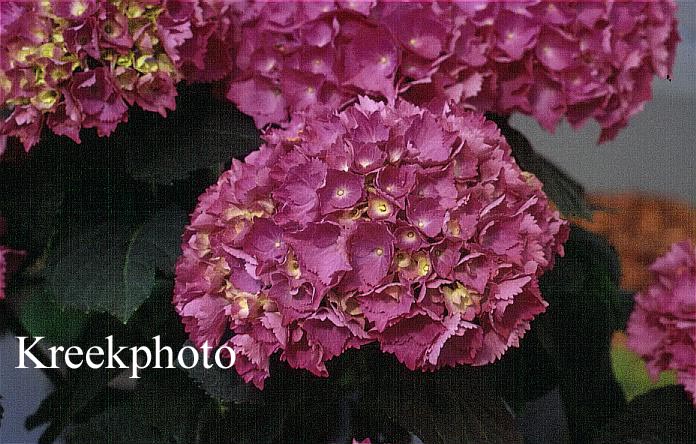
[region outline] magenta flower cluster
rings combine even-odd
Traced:
[[[216,2],[155,0],[55,0],[49,1],[24,0],[0,2],[0,105],[11,108],[11,113],[0,125],[0,133],[19,137],[27,150],[38,141],[42,127],[47,126],[56,134],[65,135],[79,143],[81,128],[96,128],[100,136],[110,135],[120,122],[126,122],[128,107],[135,104],[146,110],[164,114],[175,108],[176,84],[184,74],[192,81],[209,81],[225,77],[232,68],[231,53],[227,56],[218,49],[231,31],[228,6]]]
[[[674,0],[630,2],[556,2],[533,0],[517,2],[391,2],[387,1],[327,2],[221,2],[209,0],[31,0],[0,2],[0,102],[14,111],[0,126],[0,134],[19,136],[27,148],[37,142],[42,125],[78,141],[81,127],[96,127],[100,135],[108,135],[126,118],[129,104],[162,114],[175,107],[175,84],[181,79],[198,82],[229,81],[227,96],[260,125],[285,122],[294,111],[305,110],[318,103],[337,109],[363,93],[393,101],[398,94],[415,104],[437,111],[450,99],[482,112],[523,113],[535,117],[544,128],[552,131],[563,116],[576,128],[592,117],[603,128],[600,140],[612,139],[650,97],[652,76],[664,78],[671,72],[677,40]]]
[[[237,68],[227,96],[260,125],[285,121],[291,113],[321,103],[335,108],[363,93],[392,100],[398,93],[419,106],[427,106],[436,112],[450,99],[482,112],[506,114],[517,112],[533,116],[545,129],[552,131],[563,117],[575,128],[594,118],[602,128],[601,141],[611,139],[650,98],[653,75],[666,79],[672,68],[678,38],[673,0],[598,2],[569,2],[528,0],[509,2],[418,2],[400,3],[387,1],[282,3],[260,2],[240,12],[241,42],[236,60]]]
[[[519,169],[497,127],[481,115],[455,108],[435,114],[401,100],[392,106],[363,97],[343,112],[298,115],[288,129],[273,129],[265,134],[266,145],[223,174],[217,183],[203,194],[184,234],[183,253],[177,264],[174,303],[194,344],[219,345],[229,330],[235,334],[225,343],[235,349],[238,374],[260,387],[269,375],[269,358],[276,352],[293,367],[306,369],[316,375],[327,376],[325,362],[349,349],[375,341],[411,369],[429,370],[460,364],[482,365],[497,360],[509,346],[517,346],[532,319],[547,307],[539,291],[538,277],[552,266],[555,254],[562,254],[569,227],[551,207],[536,177]]]
[[[628,323],[628,346],[646,360],[649,373],[656,381],[661,371],[669,370],[676,371],[679,383],[684,385],[696,406],[696,246],[688,240],[674,244],[669,252],[654,262],[650,269],[654,278],[648,289],[636,295],[635,306]]]

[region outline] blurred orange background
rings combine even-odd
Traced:
[[[664,254],[674,242],[689,238],[696,241],[696,209],[686,203],[651,195],[635,193],[624,193],[620,194],[591,194],[588,200],[600,210],[595,212],[591,221],[583,220],[573,220],[578,224],[589,230],[607,237],[610,243],[616,248],[621,259],[622,273],[622,287],[627,290],[638,291],[646,288],[650,281],[649,265],[658,257]]]

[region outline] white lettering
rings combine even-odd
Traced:
[[[101,347],[95,346],[91,346],[87,351],[85,356],[86,362],[88,367],[94,369],[98,369],[102,367],[104,363],[103,358],[98,364],[92,361],[92,356],[99,357],[104,356],[104,351]]]
[[[190,369],[194,367],[198,364],[199,358],[197,349],[191,346],[183,346],[179,352],[177,358],[179,366],[185,369]],[[193,363],[189,366],[185,366],[185,361],[183,355],[186,350],[190,350],[193,357]]]
[[[16,337],[19,341],[19,365],[15,368],[27,368],[24,360],[25,356],[31,360],[34,364],[35,368],[44,369],[48,368],[39,361],[30,351],[37,343],[41,341],[45,337],[37,337],[28,349],[25,350],[25,341],[29,337]],[[54,361],[51,368],[57,368]]]
[[[82,365],[83,361],[81,358],[78,362],[72,362],[71,357],[73,354],[77,357],[81,357],[83,355],[83,351],[79,347],[75,346],[71,346],[66,350],[65,355],[65,362],[68,368],[75,369],[79,368]]]

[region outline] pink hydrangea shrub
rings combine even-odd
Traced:
[[[240,9],[241,41],[236,60],[237,66],[227,96],[260,125],[285,121],[293,111],[307,109],[319,103],[335,108],[364,94],[392,100],[399,93],[418,106],[430,106],[435,112],[450,99],[482,112],[521,113],[533,116],[545,129],[552,131],[564,116],[574,128],[593,118],[602,126],[601,141],[611,139],[651,97],[651,82],[654,75],[664,79],[671,73],[678,38],[673,0],[629,2],[557,2],[533,0],[514,2],[399,2],[381,1],[345,2],[245,3]]]
[[[679,383],[683,384],[696,406],[696,246],[688,240],[674,244],[669,252],[654,262],[650,269],[654,278],[648,289],[636,295],[634,309],[628,323],[628,346],[646,360],[649,373],[656,380],[662,370],[676,370]]]
[[[302,368],[320,376],[328,376],[325,362],[351,348],[377,341],[383,351],[392,353],[410,369],[430,370],[460,364],[482,365],[497,360],[510,346],[517,346],[532,319],[547,307],[538,289],[538,277],[553,265],[555,254],[562,254],[569,227],[550,206],[538,179],[520,170],[495,124],[474,113],[455,108],[435,114],[400,100],[393,106],[363,98],[343,112],[297,115],[288,129],[273,129],[265,134],[266,144],[241,162],[237,161],[200,198],[183,238],[183,254],[177,262],[174,304],[194,344],[219,345],[230,329],[234,334],[226,343],[236,351],[236,369],[243,378],[261,387],[269,374],[269,358],[276,352],[294,368]]]
[[[184,75],[189,81],[208,81],[220,79],[228,75],[233,66],[231,49],[220,42],[233,41],[232,14],[228,14],[229,6],[225,2],[158,0],[109,1],[105,0],[25,0],[0,2],[0,106],[11,108],[11,114],[0,123],[0,134],[18,136],[27,150],[38,141],[43,125],[79,143],[81,128],[95,128],[101,137],[113,132],[119,123],[127,121],[127,108],[135,104],[146,110],[164,115],[175,108],[176,84]]]

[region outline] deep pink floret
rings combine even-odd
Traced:
[[[178,262],[174,304],[194,344],[218,345],[225,336],[238,355],[237,370],[244,380],[260,387],[269,375],[269,357],[276,352],[293,367],[303,368],[318,376],[327,376],[326,362],[348,350],[375,341],[411,369],[429,370],[460,364],[483,365],[497,360],[510,346],[517,346],[533,318],[547,307],[538,289],[538,277],[553,265],[555,254],[562,254],[569,227],[550,206],[538,180],[518,167],[496,125],[480,115],[455,107],[436,114],[401,101],[392,106],[363,97],[343,112],[320,111],[295,115],[291,129],[272,129],[265,133],[266,144],[242,162],[237,161],[200,198],[183,238],[183,254]]]
[[[628,323],[628,346],[646,360],[649,373],[655,381],[661,372],[667,370],[676,371],[679,383],[683,385],[696,406],[696,247],[689,239],[673,245],[668,253],[655,261],[650,268],[653,278],[651,285],[645,290],[636,295],[634,308]]]

